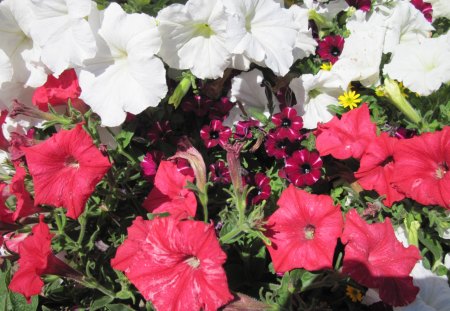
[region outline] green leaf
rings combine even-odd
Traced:
[[[109,296],[104,296],[95,300],[91,303],[90,310],[93,311],[97,310],[105,306],[110,303],[114,300],[114,298]]]
[[[106,306],[107,310],[112,311],[135,311],[134,309],[129,307],[129,306],[122,304],[109,304],[107,305]]]
[[[121,148],[126,148],[130,143],[132,138],[134,135],[134,131],[130,131],[123,129],[116,135],[116,137],[115,138],[117,142],[118,143],[123,147]]]
[[[24,296],[20,294],[11,292],[10,295],[11,304],[12,310],[29,311],[33,311],[37,310],[39,302],[39,299],[37,295],[32,297],[31,299],[31,303],[28,304]]]

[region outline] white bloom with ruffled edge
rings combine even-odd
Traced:
[[[301,7],[314,11],[326,18],[327,20],[331,20],[335,17],[342,11],[349,7],[345,0],[330,0],[329,2],[323,3],[319,1],[311,0],[304,0]]]
[[[42,62],[57,76],[66,69],[78,66],[82,66],[84,61],[95,56],[96,50],[95,38],[86,19],[96,4],[90,0],[30,0],[33,3],[32,8],[35,18],[31,25],[30,30],[32,39],[42,48]]]
[[[262,84],[264,78],[262,73],[259,69],[255,69],[248,72],[244,72],[232,79],[231,89],[228,95],[231,102],[239,102],[249,117],[254,113],[263,114],[268,118],[270,114],[265,89],[265,88]],[[224,120],[223,124],[230,127],[235,123],[243,119],[243,113],[238,104],[236,104],[230,111],[228,117]],[[279,112],[279,103],[275,96],[272,95],[272,100],[274,107],[274,113]]]
[[[214,79],[223,76],[223,72],[229,66],[231,54],[228,47],[229,43],[227,27],[229,15],[225,13],[225,9],[221,0],[189,0],[185,5],[177,4],[173,4],[161,10],[157,16],[158,28],[162,38],[162,45],[158,55],[172,68],[184,70],[189,69],[197,77],[203,79]]]
[[[308,14],[309,10],[302,8],[297,5],[292,5],[289,9],[294,15],[295,24],[299,27],[299,31],[298,31],[294,49],[293,52],[294,57],[294,61],[300,59],[307,57],[311,55],[315,54],[316,48],[318,44],[316,40],[312,36],[312,32],[310,28],[308,23],[309,19]]]
[[[432,12],[433,20],[434,20],[441,17],[446,17],[444,18],[450,19],[450,4],[448,0],[427,0],[423,2],[427,2],[431,4],[432,6],[433,14]]]
[[[289,86],[294,93],[297,103],[294,107],[303,119],[304,128],[309,129],[315,129],[318,123],[325,123],[331,120],[334,115],[328,109],[329,105],[338,105],[338,98],[345,90],[343,82],[338,75],[335,75],[328,71],[320,70],[317,75],[305,74],[298,78],[296,78],[291,81]]]
[[[429,95],[440,88],[441,85],[450,81],[450,46],[448,43],[448,36],[441,36],[437,38],[424,39],[419,42],[411,42],[398,45],[394,50],[390,63],[386,64],[383,69],[384,74],[387,74],[391,79],[395,79],[403,83],[405,87],[423,96]]]
[[[296,42],[297,35],[299,28],[294,21],[294,16],[291,11],[283,8],[277,3],[272,0],[228,0],[224,2],[227,11],[237,19],[230,20],[231,25],[229,35],[235,41],[230,46],[234,46],[232,53],[237,58],[242,57],[249,60],[241,62],[246,66],[237,69],[247,70],[249,66],[249,62],[253,62],[262,66],[270,68],[276,75],[286,75],[294,60],[292,53]]]
[[[164,65],[161,60],[153,55],[160,49],[161,41],[154,18],[144,14],[127,14],[117,3],[111,3],[105,11],[90,15],[90,22],[94,30],[98,31],[97,42],[99,50],[95,58],[85,62],[85,67],[78,70],[79,83],[82,90],[80,97],[96,113],[100,116],[103,126],[117,126],[125,122],[126,112],[138,114],[147,108],[157,106],[162,98],[166,96],[167,90]]]
[[[0,50],[0,91],[3,84],[3,83],[8,82],[12,78],[13,72],[11,63],[9,58],[3,50]]]

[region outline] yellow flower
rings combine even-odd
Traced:
[[[385,96],[384,87],[382,86],[378,86],[377,88],[376,86],[375,93],[378,97],[383,97]]]
[[[361,302],[363,297],[362,294],[362,292],[356,288],[353,287],[349,285],[347,285],[346,290],[346,294],[352,301],[353,302]]]
[[[332,63],[330,62],[325,62],[327,63],[323,63],[320,67],[320,69],[327,71],[330,71],[332,68]]]
[[[360,94],[358,94],[354,91],[349,91],[347,92],[346,92],[342,95],[338,97],[338,100],[341,105],[345,108],[353,109],[357,107],[360,102],[361,104],[362,99],[358,98],[360,97]]]

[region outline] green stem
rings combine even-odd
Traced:
[[[242,230],[241,226],[238,226],[220,238],[219,240],[221,244],[229,244],[229,240],[230,241],[240,234],[243,230]]]
[[[96,279],[92,278],[83,277],[81,280],[76,278],[73,278],[73,280],[88,288],[96,289],[108,296],[112,298],[116,298],[116,294],[110,290],[101,285]]]
[[[128,153],[121,148],[123,147],[118,146],[117,151],[118,149],[118,153],[122,155],[128,159],[131,163],[133,165],[137,164],[136,163],[136,160]]]
[[[201,204],[203,208],[203,210],[204,222],[207,223],[209,222],[208,207],[207,208],[208,202],[208,197],[206,193],[207,192],[200,192],[199,190],[198,195],[199,199]]]
[[[87,220],[85,216],[81,216],[79,220],[79,222],[81,227],[79,235],[77,242],[77,244],[81,246],[81,244],[84,238],[86,227]]]

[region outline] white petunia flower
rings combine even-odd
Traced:
[[[266,95],[265,88],[262,84],[264,78],[262,73],[259,69],[255,69],[249,72],[244,72],[232,79],[231,89],[228,95],[232,102],[239,102],[246,113],[250,116],[254,113],[262,113],[268,118],[270,114]],[[230,111],[228,117],[224,120],[223,124],[230,127],[235,123],[243,119],[242,114],[244,114],[237,103]],[[275,96],[272,95],[272,99],[274,107],[274,113],[279,112],[279,103]]]
[[[323,3],[319,1],[313,0],[304,0],[302,7],[306,8],[306,9],[315,11],[324,17],[328,20],[332,20],[339,13],[349,7],[345,0],[331,0],[327,3]]]
[[[309,11],[296,5],[292,5],[289,9],[294,15],[295,24],[299,27],[299,32],[298,32],[293,53],[294,57],[294,61],[300,59],[307,57],[311,55],[315,54],[316,48],[318,44],[316,40],[312,36],[312,32],[309,26],[308,19],[309,21],[308,13]]]
[[[126,119],[126,111],[136,115],[149,107],[157,106],[161,99],[166,95],[167,91],[164,66],[161,60],[154,56],[158,51],[161,44],[161,40],[153,18],[144,14],[126,14],[118,4],[112,2],[105,11],[93,13],[89,18],[94,31],[98,32],[97,43],[99,50],[96,57],[86,62],[85,67],[78,70],[79,83],[82,90],[80,97],[96,113],[101,117],[102,125],[111,127],[120,125]]]
[[[32,9],[35,15],[35,19],[31,24],[30,32],[33,39],[42,49],[42,54],[41,58],[44,64],[53,71],[56,76],[62,73],[65,69],[73,67],[82,66],[84,61],[95,56],[96,50],[95,38],[86,19],[96,4],[90,0],[31,0],[33,4]]]
[[[427,2],[431,4],[432,6],[433,14],[432,12],[433,20],[434,20],[441,17],[446,17],[444,18],[450,19],[450,4],[448,0],[427,0],[423,2]]]
[[[401,44],[394,49],[391,61],[383,67],[383,72],[388,75],[391,79],[395,79],[402,82],[408,89],[421,95],[426,96],[439,89],[442,84],[450,81],[450,47],[447,36],[441,36],[437,38],[424,39],[419,42],[413,42]]]
[[[328,109],[329,105],[338,105],[338,97],[345,91],[345,87],[343,87],[343,81],[337,76],[328,71],[321,70],[317,75],[305,74],[298,78],[293,79],[289,86],[294,93],[297,103],[294,107],[302,118],[303,118],[304,128],[309,129],[315,129],[318,123],[325,123],[331,120],[333,115]]]
[[[158,29],[162,38],[162,45],[158,55],[171,67],[177,69],[190,69],[195,76],[202,79],[208,78],[213,79],[223,76],[223,72],[229,66],[231,54],[228,46],[229,42],[227,28],[229,15],[225,13],[225,9],[221,0],[189,0],[185,5],[177,4],[173,4],[159,11],[157,18],[159,24]]]
[[[224,3],[227,11],[237,19],[230,20],[231,25],[229,35],[235,42],[231,45],[234,46],[232,53],[237,57],[241,56],[249,61],[271,69],[275,74],[283,76],[287,73],[294,60],[292,53],[296,40],[299,27],[294,22],[294,17],[291,11],[283,8],[277,3],[272,0],[228,0]],[[246,67],[238,69],[244,70],[248,69],[249,62],[243,62]]]
[[[3,83],[10,81],[12,77],[13,73],[12,66],[9,58],[5,53],[4,51],[0,50],[0,91],[2,88]]]

